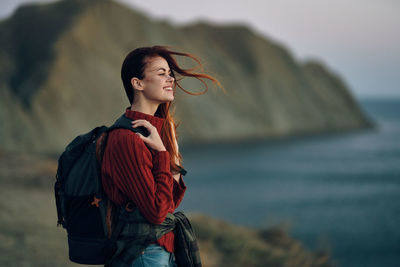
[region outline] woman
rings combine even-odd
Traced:
[[[173,213],[182,200],[186,189],[182,176],[184,169],[180,167],[182,160],[177,141],[176,126],[169,108],[175,97],[176,85],[190,95],[199,95],[187,91],[180,86],[175,78],[175,74],[199,79],[206,87],[204,94],[207,90],[207,85],[201,78],[209,79],[223,89],[219,82],[210,75],[191,72],[195,69],[182,69],[177,63],[173,55],[185,56],[195,60],[201,68],[201,62],[193,55],[169,50],[163,46],[155,46],[138,48],[129,53],[124,60],[121,71],[121,76],[126,93],[131,105],[125,112],[125,116],[132,120],[132,127],[144,127],[149,133],[148,137],[125,129],[117,129],[110,132],[103,158],[102,169],[102,182],[107,195],[116,205],[124,205],[130,202],[136,206],[143,217],[151,224],[161,224],[165,219],[168,213]],[[174,232],[170,231],[144,249],[140,255],[134,259],[130,266],[175,266],[174,257]],[[125,257],[121,251],[121,257]]]

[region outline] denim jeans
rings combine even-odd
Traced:
[[[176,263],[175,262],[174,254],[169,252],[163,247],[157,244],[150,244],[143,252],[141,255],[134,260],[131,266],[134,267],[177,267]]]

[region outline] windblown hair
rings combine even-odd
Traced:
[[[154,57],[161,56],[167,61],[171,71],[171,76],[174,77],[174,82],[173,88],[174,92],[177,86],[186,93],[193,95],[202,95],[208,91],[208,85],[202,80],[205,79],[211,80],[215,84],[217,84],[225,93],[225,90],[217,79],[207,74],[192,72],[198,68],[203,69],[201,62],[197,57],[192,54],[173,51],[169,50],[167,46],[153,46],[149,47],[140,47],[130,52],[126,57],[122,65],[121,72],[121,76],[125,91],[131,105],[134,101],[134,89],[131,83],[131,79],[135,77],[139,79],[144,79],[144,72],[146,65],[148,59]],[[170,102],[160,104],[155,114],[154,115],[165,119],[161,132],[161,138],[166,148],[170,155],[171,170],[179,171],[179,169],[175,163],[175,157],[177,157],[180,165],[182,161],[182,156],[175,146],[174,143],[172,130],[174,130],[177,138],[178,136],[176,129],[179,125],[175,124],[173,116],[170,112],[171,101]],[[180,85],[175,77],[175,72],[182,76],[193,77],[201,81],[205,86],[205,91],[198,93],[189,92]],[[182,69],[177,63],[173,55],[189,57],[198,63],[198,66],[190,69]]]

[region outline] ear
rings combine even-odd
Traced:
[[[141,91],[143,90],[143,85],[141,80],[135,77],[134,76],[131,80],[131,84],[134,89]]]

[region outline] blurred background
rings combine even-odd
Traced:
[[[120,65],[128,52],[139,46],[168,45],[174,50],[192,53],[201,58],[205,71],[219,79],[228,95],[209,83],[209,92],[200,96],[192,96],[178,90],[174,107],[179,126],[180,148],[188,174],[183,178],[188,187],[180,209],[190,214],[199,237],[203,263],[208,266],[397,266],[400,259],[400,121],[400,16],[400,3],[389,0],[320,1],[304,0],[227,2],[204,0],[200,2],[179,1],[99,0],[63,0],[59,1],[1,1],[0,6],[0,136],[0,266],[76,266],[68,261],[65,232],[56,226],[56,210],[52,191],[58,156],[74,137],[99,125],[111,125],[129,104],[120,81]],[[205,87],[194,79],[183,79],[180,84],[187,90],[200,93]],[[196,63],[177,57],[183,67],[193,67]]]

